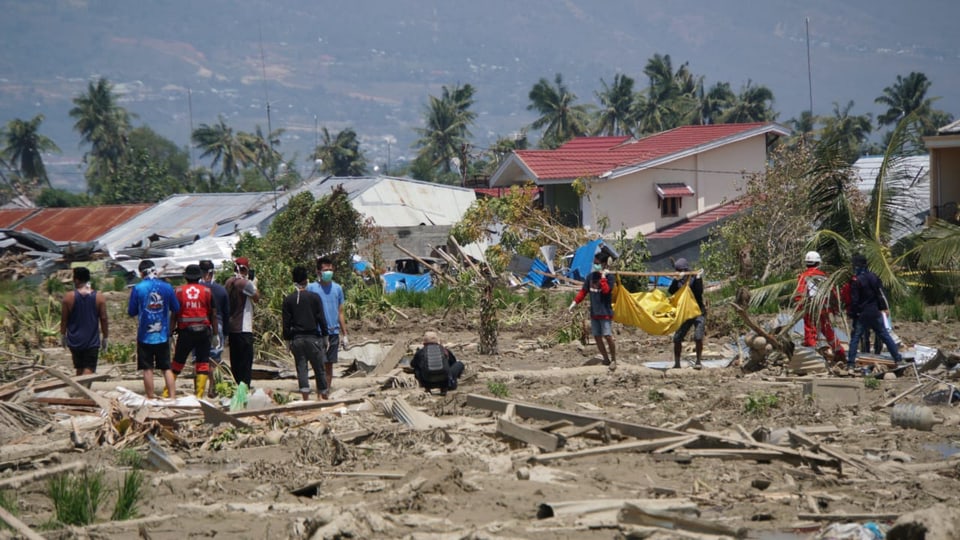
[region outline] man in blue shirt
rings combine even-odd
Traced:
[[[159,278],[155,264],[152,260],[143,260],[138,267],[142,280],[131,291],[127,311],[129,316],[138,317],[137,348],[138,369],[143,371],[144,389],[148,399],[155,399],[153,375],[154,369],[162,370],[169,397],[175,399],[175,380],[171,366],[170,347],[170,327],[171,315],[180,311],[180,306],[172,286]]]
[[[330,388],[333,376],[333,365],[338,359],[338,351],[341,345],[345,348],[349,345],[346,330],[343,309],[345,298],[342,287],[337,283],[333,281],[333,261],[327,257],[320,257],[317,262],[317,271],[320,281],[308,284],[306,290],[314,293],[320,296],[323,306],[324,314],[327,324],[328,342],[324,357],[324,369],[328,388]]]

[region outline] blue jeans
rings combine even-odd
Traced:
[[[872,330],[875,334],[875,339],[881,340],[887,348],[894,360],[899,363],[902,359],[897,346],[883,323],[881,313],[874,314],[861,314],[854,322],[853,331],[850,340],[847,362],[848,367],[854,367],[857,354],[861,338],[867,329]]]

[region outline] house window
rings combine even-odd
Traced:
[[[679,210],[681,206],[682,197],[666,197],[658,199],[661,212],[661,217],[675,217],[679,216]]]
[[[654,185],[658,200],[658,206],[661,211],[661,217],[679,217],[682,205],[682,198],[695,195],[694,191],[691,187],[684,183],[659,183]]]

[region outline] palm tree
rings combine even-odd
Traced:
[[[575,137],[585,135],[588,131],[590,106],[582,104],[575,104],[577,98],[576,94],[572,93],[563,82],[562,74],[556,73],[554,81],[555,87],[545,78],[541,78],[532,88],[528,95],[530,102],[526,110],[536,110],[540,115],[531,125],[532,129],[544,129],[540,144],[544,148],[554,148]]]
[[[633,114],[635,110],[634,80],[628,76],[617,73],[614,78],[611,86],[601,79],[602,91],[595,93],[601,105],[593,131],[593,135],[632,135],[634,122]]]
[[[842,159],[845,164],[850,165],[861,155],[861,151],[872,129],[871,117],[870,113],[862,115],[851,115],[850,112],[854,105],[852,100],[842,109],[835,101],[833,105],[833,116],[824,117],[821,139],[821,146],[835,147],[838,157]]]
[[[278,129],[265,136],[261,127],[257,125],[254,133],[238,132],[237,137],[238,142],[244,147],[251,159],[243,164],[255,167],[270,185],[272,189],[276,189],[276,180],[278,169],[282,162],[282,156],[276,147],[280,145],[280,138],[284,132],[284,129]]]
[[[197,148],[201,150],[201,158],[212,157],[211,168],[220,166],[221,176],[233,182],[239,175],[240,169],[255,160],[254,154],[233,131],[225,122],[221,115],[215,125],[202,124],[192,132],[191,138]]]
[[[925,97],[927,92],[932,84],[922,72],[912,72],[905,78],[898,74],[894,85],[883,88],[883,94],[875,99],[875,103],[886,106],[887,110],[876,118],[880,126],[896,124],[903,118],[916,111],[919,117],[923,117],[930,111],[933,100]]]
[[[48,187],[52,187],[46,172],[42,156],[43,152],[61,152],[52,140],[38,132],[40,125],[45,118],[41,113],[29,120],[16,119],[9,121],[3,133],[3,146],[0,152],[10,163],[16,167],[21,178],[32,184],[44,184]]]
[[[813,115],[810,110],[802,111],[799,118],[792,118],[787,121],[787,125],[791,127],[793,132],[787,143],[791,147],[801,144],[809,144],[813,142],[815,138],[816,123],[820,120],[817,116]]]
[[[470,108],[474,102],[475,88],[467,84],[461,87],[457,85],[452,88],[442,87],[441,97],[429,96],[429,102],[425,111],[425,127],[415,129],[420,136],[414,146],[420,149],[418,156],[429,161],[435,167],[440,166],[445,173],[450,173],[452,161],[463,153],[471,134],[469,129],[477,116]]]
[[[360,150],[356,132],[351,128],[346,128],[333,136],[325,126],[322,130],[322,143],[318,145],[311,156],[315,160],[322,160],[319,170],[326,174],[339,177],[362,176],[366,171],[368,162]]]
[[[774,121],[777,115],[772,108],[774,96],[770,89],[762,85],[756,85],[749,79],[730,107],[722,114],[722,123],[741,123]]]
[[[122,107],[118,105],[118,96],[114,94],[112,85],[104,78],[100,78],[96,83],[90,81],[86,92],[73,99],[74,106],[68,114],[75,119],[74,129],[80,133],[84,142],[91,144],[91,151],[84,157],[89,163],[87,175],[91,190],[95,193],[99,192],[101,182],[117,171],[126,153],[127,135],[131,127],[131,115]]]
[[[670,55],[655,54],[648,61],[644,69],[649,81],[649,85],[645,92],[637,96],[635,113],[638,123],[638,132],[643,133],[654,133],[674,128],[693,120],[698,116],[696,93],[699,81],[690,72],[686,62],[674,73]]]
[[[724,111],[734,103],[736,96],[732,90],[728,82],[717,82],[706,92],[701,78],[697,85],[696,91],[696,95],[698,106],[698,115],[694,120],[693,124],[698,125],[708,125],[718,123]]]

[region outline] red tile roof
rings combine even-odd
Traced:
[[[767,126],[775,126],[768,123],[745,123],[741,124],[720,124],[701,126],[683,126],[633,141],[628,137],[578,137],[553,150],[522,150],[516,152],[517,157],[531,170],[538,179],[566,179],[587,176],[598,176],[611,170],[640,164],[686,151]]]
[[[742,201],[738,200],[720,206],[700,214],[685,221],[675,224],[653,233],[646,235],[645,239],[660,239],[673,238],[687,232],[706,226],[710,226],[715,224],[719,221],[740,211],[744,204]]]
[[[655,185],[657,192],[662,198],[673,197],[686,197],[695,195],[694,190],[686,184],[682,183],[660,183]]]
[[[95,240],[116,226],[125,222],[153,206],[148,204],[137,204],[135,205],[116,205],[92,207],[54,208],[30,209],[34,214],[10,227],[19,231],[29,230],[57,242],[85,242]],[[6,213],[14,210],[2,210],[0,214],[0,223],[4,220]]]

